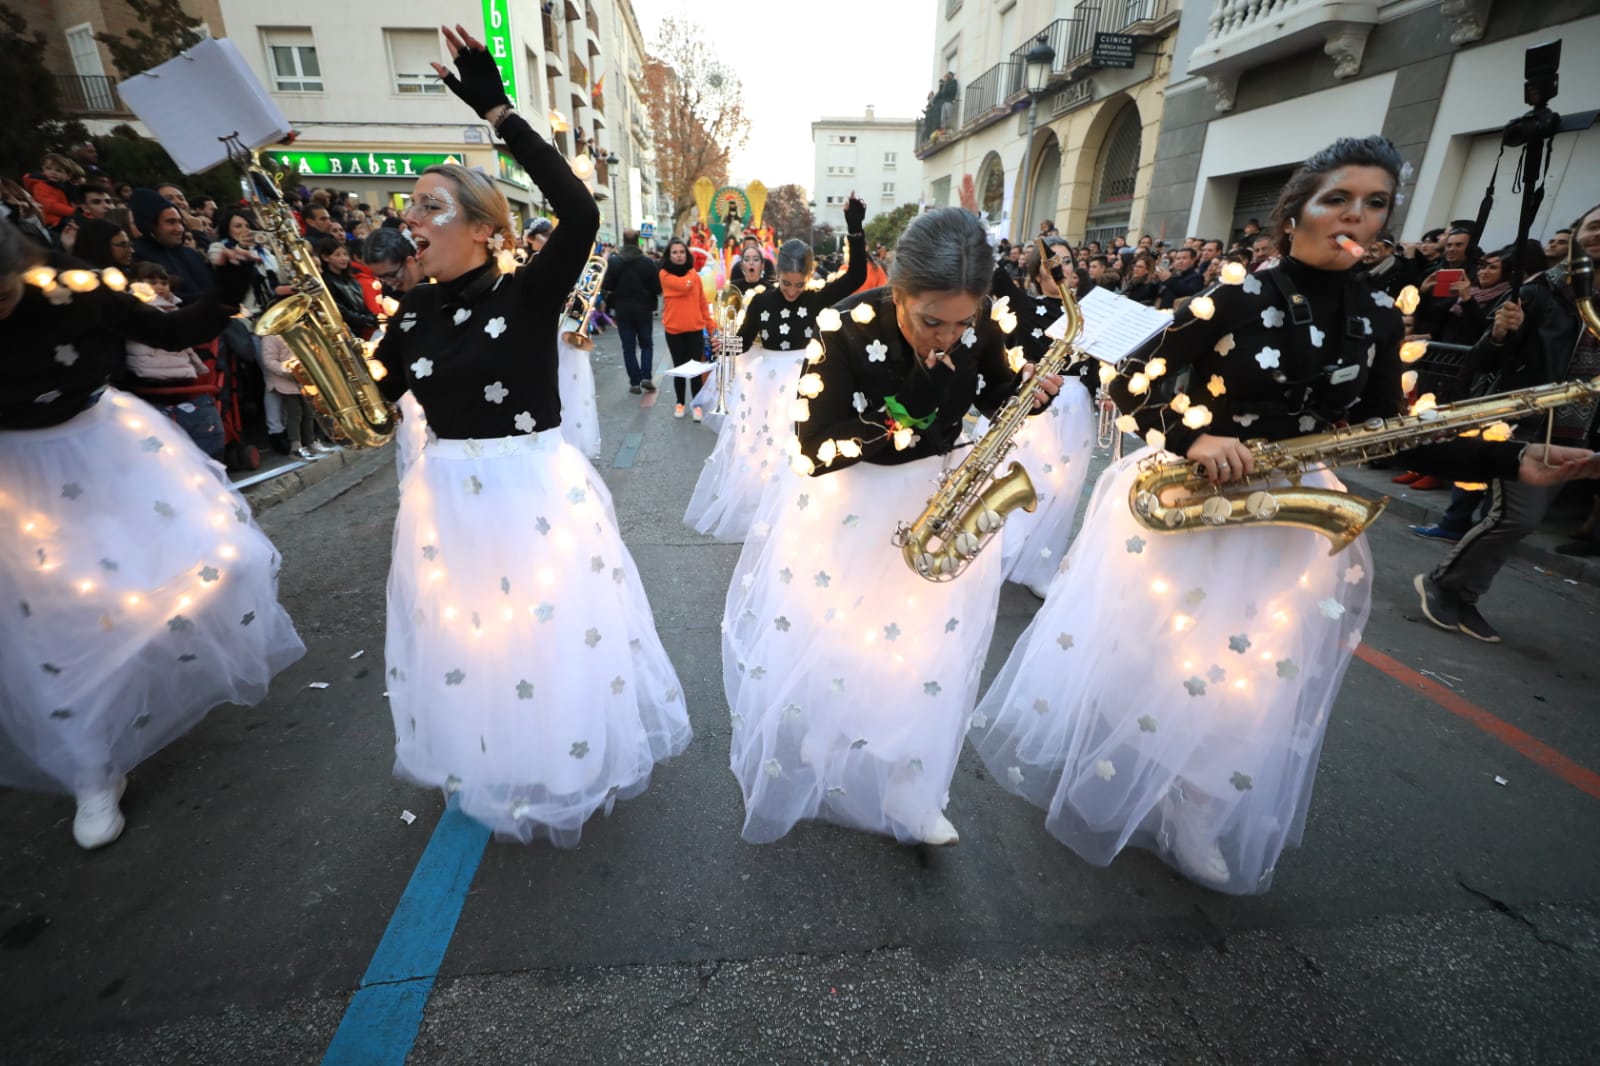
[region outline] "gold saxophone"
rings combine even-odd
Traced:
[[[743,301],[743,294],[730,283],[719,293],[715,312],[718,332],[717,359],[717,389],[715,403],[711,413],[720,416],[728,414],[727,395],[734,371],[736,358],[742,351],[742,343],[739,333],[739,322]]]
[[[894,539],[908,566],[927,580],[941,582],[957,578],[1002,527],[1007,515],[1018,509],[1032,513],[1038,500],[1027,471],[1014,460],[1003,474],[996,476],[997,467],[1014,445],[1014,437],[1033,410],[1033,398],[1039,379],[1059,374],[1080,355],[1073,346],[1082,328],[1082,314],[1070,290],[1061,290],[1066,329],[1062,339],[1055,340],[1035,364],[1034,375],[1022,383],[991,420],[990,427],[961,463],[941,475],[939,487],[915,522],[896,529]]]
[[[1591,380],[1557,383],[1500,393],[1387,419],[1370,419],[1361,425],[1275,441],[1247,440],[1254,464],[1252,476],[1224,490],[1203,476],[1196,464],[1182,459],[1147,458],[1130,488],[1129,505],[1137,521],[1155,532],[1175,532],[1256,523],[1298,526],[1323,534],[1332,542],[1329,555],[1337,554],[1370,527],[1388,505],[1388,498],[1372,502],[1347,493],[1302,487],[1299,480],[1308,472],[1390,456],[1407,449],[1456,437],[1462,432],[1549,411],[1573,402],[1600,397],[1600,377]],[[1573,254],[1577,241],[1569,248],[1568,281],[1584,327],[1600,339],[1600,317],[1593,292],[1593,267],[1587,255]],[[1276,479],[1288,479],[1288,487],[1271,487]]]
[[[589,335],[593,306],[599,293],[608,264],[607,260],[593,254],[587,261],[561,315],[560,334],[562,340],[573,347],[586,352],[594,349],[594,341]]]
[[[285,276],[282,280],[296,291],[265,310],[254,327],[257,336],[281,335],[295,356],[286,364],[318,418],[335,437],[358,446],[377,447],[389,441],[396,428],[395,414],[375,382],[384,375],[369,364],[364,343],[347,328],[321,275],[317,261],[273,179],[260,167],[258,155],[250,154],[244,187]]]

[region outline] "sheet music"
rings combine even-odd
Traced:
[[[1104,288],[1097,287],[1078,302],[1084,321],[1083,331],[1077,346],[1096,358],[1112,365],[1118,365],[1148,340],[1171,324],[1172,314],[1148,307]],[[1065,314],[1046,330],[1046,336],[1060,340],[1065,333],[1066,319]]]
[[[714,369],[716,364],[699,360],[691,360],[666,371],[666,377],[689,378],[697,377]]]
[[[221,139],[235,134],[246,148],[257,148],[283,140],[290,125],[230,39],[207,39],[169,61],[117,84],[123,102],[142,120],[185,174],[200,173],[228,159],[227,147]]]

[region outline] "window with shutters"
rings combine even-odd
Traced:
[[[323,92],[324,86],[313,36],[310,28],[280,28],[263,30],[274,90],[280,92],[302,93]]]
[[[389,29],[384,31],[395,92],[404,95],[444,95],[447,89],[434,73],[429,64],[443,60],[438,32],[433,30]]]

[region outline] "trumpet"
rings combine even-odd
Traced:
[[[730,380],[734,372],[735,360],[742,350],[742,343],[738,333],[740,313],[742,308],[742,295],[737,288],[730,284],[719,294],[716,313],[718,333],[717,362],[717,384],[716,399],[711,413],[720,416],[728,415],[727,396]]]
[[[606,260],[596,255],[589,257],[579,278],[569,297],[560,319],[560,334],[562,341],[582,351],[591,351],[594,347],[594,341],[589,335],[593,306],[598,295],[608,265]]]

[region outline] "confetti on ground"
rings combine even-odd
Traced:
[[[355,660],[361,658],[364,654],[364,649],[360,649],[348,657],[351,660]]]
[[[320,690],[329,688],[330,684],[327,682],[320,682],[313,682],[308,685],[308,688]]]
[[[1508,785],[1507,779],[1501,776],[1497,775],[1493,779],[1495,784],[1504,787]]]
[[[408,810],[402,810],[401,819],[408,825],[412,824],[416,819],[416,815]]]

